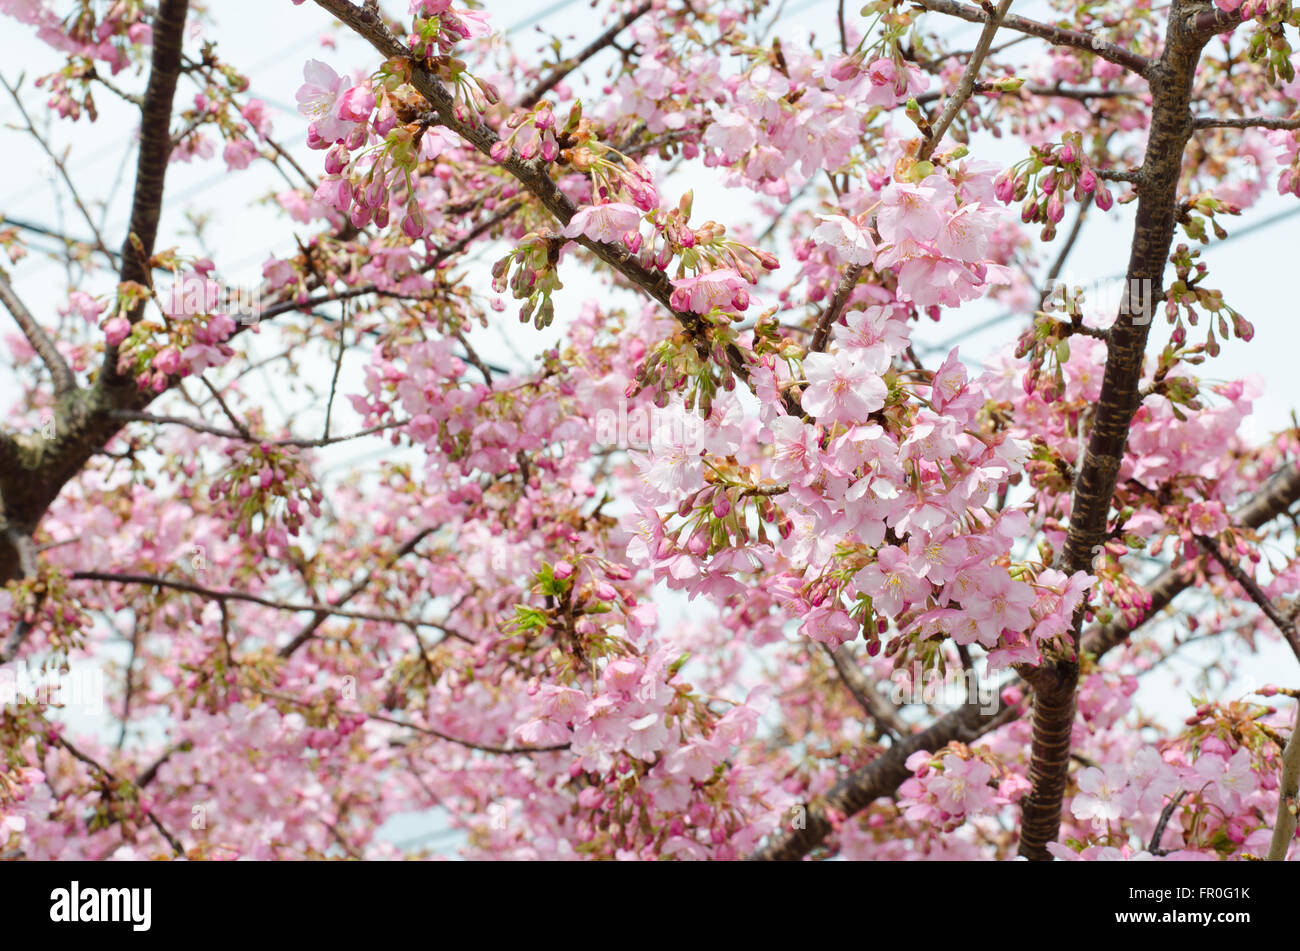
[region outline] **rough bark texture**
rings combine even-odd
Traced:
[[[1144,69],[1152,97],[1152,117],[1143,164],[1138,177],[1138,205],[1120,313],[1108,334],[1106,368],[1088,444],[1074,484],[1069,529],[1062,561],[1066,573],[1089,569],[1095,547],[1106,541],[1108,516],[1132,418],[1138,407],[1141,371],[1155,303],[1162,297],[1164,272],[1176,223],[1177,189],[1185,146],[1192,134],[1191,89],[1201,51],[1215,31],[1197,28],[1197,20],[1206,4],[1173,3],[1163,54]],[[1077,660],[1068,657],[1033,671],[1021,671],[1035,688],[1030,778],[1032,789],[1023,802],[1019,854],[1034,861],[1051,859],[1046,845],[1057,840],[1068,766],[1078,673]],[[1075,621],[1077,633],[1083,614]]]
[[[153,400],[153,392],[141,392],[133,382],[116,375],[117,351],[108,347],[94,386],[69,393],[57,402],[52,435],[0,436],[0,493],[7,522],[18,531],[29,535],[61,490],[124,424],[112,414],[119,409],[142,409]],[[156,237],[170,143],[170,121],[177,80],[180,70],[184,27],[188,11],[188,0],[161,0],[153,24],[151,72],[142,104],[141,140],[130,228],[123,246],[120,279],[149,283],[148,263]],[[19,575],[18,553],[11,543],[0,538],[0,584]]]
[[[1010,712],[1000,701],[996,710],[986,713],[968,706],[942,717],[923,732],[911,735],[870,763],[842,779],[821,802],[805,804],[802,828],[787,828],[750,856],[751,860],[788,861],[801,859],[822,842],[832,831],[828,808],[848,817],[878,798],[891,795],[910,774],[905,767],[906,758],[918,750],[935,750],[956,739],[968,743],[1006,721]],[[1144,615],[1132,623],[1121,620],[1091,627],[1082,638],[1082,651],[1098,658],[1125,642],[1134,630],[1168,606],[1177,594],[1189,587],[1194,573],[1191,563],[1176,565],[1162,572],[1146,589],[1152,603]],[[1300,468],[1292,466],[1280,471],[1268,485],[1233,513],[1235,523],[1254,529],[1264,525],[1289,509],[1300,497]],[[1026,689],[1029,684],[1013,683],[1008,685]]]

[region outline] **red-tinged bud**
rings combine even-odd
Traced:
[[[339,143],[331,147],[326,154],[324,166],[327,174],[332,175],[340,174],[347,166],[349,161],[349,152],[343,144]]]
[[[567,561],[562,560],[556,563],[553,569],[553,576],[559,580],[565,580],[572,576],[574,571],[574,566]]]
[[[1038,215],[1038,206],[1036,198],[1032,198],[1025,201],[1022,207],[1021,216],[1022,222],[1027,224],[1035,220]]]
[[[1067,165],[1071,164],[1075,161],[1076,155],[1074,148],[1070,143],[1066,143],[1061,146],[1059,154],[1061,162]]]
[[[683,518],[687,517],[696,506],[711,489],[706,487],[682,499],[677,510],[677,514]]]
[[[719,492],[714,496],[712,504],[712,509],[714,517],[720,519],[726,517],[729,513],[731,509],[731,503],[728,495],[724,492]]]
[[[788,539],[793,532],[793,523],[791,519],[785,517],[778,526],[778,531],[783,539]]]
[[[1234,332],[1238,338],[1247,341],[1252,339],[1255,331],[1252,323],[1239,313],[1233,315]]]
[[[1093,192],[1097,185],[1097,179],[1095,174],[1091,168],[1085,168],[1079,178],[1079,186],[1085,193],[1089,193]]]
[[[696,243],[696,233],[686,226],[681,226],[678,230],[678,244],[685,249],[693,248]]]
[[[638,232],[629,232],[624,235],[623,240],[625,245],[632,254],[638,253],[642,243],[642,235]]]
[[[1055,172],[1049,172],[1040,180],[1040,187],[1043,192],[1050,195],[1056,191],[1058,182],[1058,178]]]
[[[1063,202],[1059,194],[1055,194],[1048,200],[1047,213],[1047,217],[1051,223],[1056,224],[1063,220],[1065,211]]]
[[[1109,210],[1113,205],[1113,198],[1109,191],[1104,184],[1098,183],[1095,200],[1098,208],[1103,211]]]
[[[688,552],[694,556],[701,557],[708,553],[708,532],[702,528],[691,536],[686,547]]]
[[[541,154],[543,159],[548,162],[552,162],[557,158],[559,151],[559,146],[553,136],[548,134],[542,141]]]
[[[856,79],[861,73],[865,57],[865,51],[859,51],[849,56],[842,56],[834,63],[831,69],[831,77],[837,81],[844,82]]]
[[[1009,204],[1014,198],[1016,181],[1005,172],[995,180],[994,187],[995,197],[1005,204]]]
[[[509,154],[510,148],[508,143],[504,140],[498,140],[490,146],[489,153],[492,160],[499,163],[504,161]]]
[[[412,240],[416,240],[423,236],[425,229],[424,216],[419,208],[415,207],[406,215],[402,218],[402,229],[404,234]]]
[[[1022,388],[1027,396],[1032,396],[1036,390],[1037,382],[1037,376],[1032,372],[1026,372],[1022,378]]]

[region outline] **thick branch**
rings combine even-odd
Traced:
[[[985,81],[975,81],[974,92],[984,94],[995,93],[1000,96],[1017,97],[1033,96],[1043,98],[1058,98],[1084,102],[1099,99],[1114,99],[1135,97],[1140,94],[1130,89],[1108,89],[1067,87],[1061,84],[1025,83],[1015,90],[1000,90],[994,83]],[[942,91],[931,91],[915,96],[919,105],[933,102],[943,97]]]
[[[52,436],[0,442],[0,457],[8,456],[0,470],[0,491],[4,495],[9,521],[30,533],[61,489],[122,426],[108,414],[113,409],[144,409],[155,395],[116,374],[117,352],[111,347],[106,350],[98,380],[92,388],[70,390],[56,412]],[[147,284],[162,195],[163,179],[170,147],[169,126],[187,10],[187,0],[162,0],[153,21],[152,64],[146,96],[130,232],[123,248],[120,279]],[[17,553],[10,544],[0,543],[0,583],[18,576]]]
[[[161,0],[152,26],[153,38],[151,70],[141,109],[140,146],[137,159],[136,179],[129,228],[120,253],[122,262],[120,281],[151,285],[150,260],[154,250],[162,204],[165,176],[172,147],[170,128],[173,100],[181,67],[183,32],[188,10],[188,0]],[[117,375],[117,351],[115,347],[106,347],[102,373],[106,380],[112,381]],[[127,315],[132,324],[138,320],[143,307],[141,302]]]
[[[1295,837],[1297,822],[1297,809],[1300,805],[1300,713],[1297,713],[1297,720],[1283,753],[1283,761],[1277,814],[1269,852],[1267,856],[1267,861],[1284,861],[1290,846]]]
[[[1186,29],[1182,2],[1176,2],[1170,17],[1164,53],[1147,71],[1152,93],[1152,119],[1143,166],[1135,226],[1120,311],[1107,339],[1107,363],[1087,447],[1074,484],[1069,529],[1061,563],[1067,574],[1088,569],[1096,547],[1105,541],[1108,516],[1131,422],[1140,402],[1139,385],[1154,303],[1161,296],[1163,275],[1175,228],[1177,189],[1184,149],[1192,133],[1190,102],[1192,81],[1205,40]],[[1050,860],[1046,846],[1057,839],[1067,771],[1078,671],[1077,659],[1063,658],[1033,672],[1036,687],[1030,772],[1031,789],[1022,802],[1020,855],[1035,860]],[[1081,609],[1075,627],[1083,621]]]

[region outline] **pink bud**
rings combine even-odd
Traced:
[[[103,328],[105,332],[108,345],[116,347],[131,333],[131,326],[126,318],[119,316],[113,318],[106,322]]]
[[[157,353],[152,361],[152,366],[163,374],[170,375],[174,373],[179,369],[181,360],[179,351],[173,347],[167,347]]]
[[[1014,179],[1004,173],[996,179],[994,186],[995,197],[1000,201],[1004,203],[1009,203],[1014,199],[1015,184]]]
[[[1058,194],[1053,194],[1048,203],[1047,214],[1050,221],[1054,224],[1058,223],[1063,219],[1065,212],[1063,202]]]

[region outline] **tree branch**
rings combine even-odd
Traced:
[[[875,799],[893,794],[901,783],[912,775],[905,767],[906,758],[919,750],[934,751],[954,740],[970,743],[1004,723],[1017,709],[1007,707],[1002,699],[1007,688],[1027,686],[1014,680],[1000,688],[997,708],[986,713],[969,704],[940,718],[922,733],[911,735],[853,773],[838,781],[820,802],[805,804],[803,828],[786,828],[750,855],[751,860],[798,860],[827,838],[832,830],[828,809],[847,817],[867,807]],[[1132,633],[1171,603],[1176,595],[1191,585],[1194,565],[1175,565],[1161,574],[1147,589],[1151,604],[1143,616],[1130,623],[1121,618],[1105,625],[1095,625],[1082,636],[1081,651],[1099,658],[1126,641]],[[1266,486],[1234,512],[1234,522],[1257,529],[1272,520],[1300,499],[1300,468],[1293,464],[1278,472]]]
[[[1011,14],[1003,19],[1002,26],[1008,29],[1043,39],[1053,45],[1070,47],[1091,53],[1143,76],[1152,64],[1150,59],[1088,33],[1060,28]],[[980,7],[951,0],[910,0],[915,4],[933,12],[942,13],[975,23],[984,23],[988,16]]]
[[[1193,125],[1196,130],[1215,128],[1232,128],[1237,129],[1260,128],[1275,130],[1295,130],[1300,129],[1300,118],[1288,119],[1261,117],[1217,117],[1210,116],[1193,118]]]
[[[1163,55],[1146,70],[1152,93],[1152,118],[1143,165],[1133,239],[1119,314],[1107,340],[1107,360],[1088,444],[1074,484],[1069,527],[1060,565],[1067,574],[1089,569],[1095,548],[1105,541],[1108,516],[1131,422],[1140,402],[1138,390],[1154,303],[1162,296],[1163,275],[1173,236],[1178,183],[1185,146],[1193,133],[1190,112],[1191,85],[1205,40],[1186,28],[1185,0],[1176,0],[1170,16]],[[1030,770],[1031,790],[1022,801],[1020,855],[1033,860],[1051,860],[1046,844],[1056,841],[1069,761],[1069,742],[1074,717],[1078,667],[1077,658],[1060,658],[1032,671],[1018,668],[1035,685]],[[1081,605],[1074,622],[1077,639],[1085,610]]]
[[[1213,557],[1230,577],[1240,586],[1282,634],[1292,649],[1298,659],[1300,659],[1300,641],[1294,621],[1280,612],[1254,579],[1244,571],[1236,560],[1224,554],[1217,542],[1203,535],[1194,536],[1200,547]]]
[[[927,160],[931,157],[959,112],[972,95],[978,74],[998,29],[1006,15],[1012,0],[1000,0],[996,10],[987,16],[984,28],[974,50],[952,95],[948,100],[942,112],[930,130],[919,154],[920,160]]]
[[[1284,861],[1290,846],[1295,837],[1297,822],[1297,809],[1300,805],[1300,712],[1297,717],[1290,737],[1283,751],[1282,775],[1279,790],[1278,809],[1267,861]]]
[[[518,108],[528,109],[535,105],[565,79],[571,73],[611,44],[620,32],[651,9],[654,4],[649,0],[644,2],[624,14],[602,34],[573,56],[561,61],[554,68],[520,99]]]
[[[823,645],[844,684],[859,705],[885,733],[896,739],[907,734],[909,729],[886,699],[881,696],[867,677],[863,673],[852,653],[843,645],[833,649],[827,645]]]
[[[174,95],[181,68],[183,33],[188,11],[188,0],[161,0],[152,26],[153,44],[150,74],[141,108],[140,146],[137,161],[136,179],[129,228],[121,250],[120,281],[151,286],[150,261],[156,240],[168,161],[172,148],[170,125]],[[109,383],[117,379],[117,347],[106,347],[102,375]],[[138,321],[144,306],[140,302],[126,315],[132,324]]]
[[[829,341],[833,326],[842,314],[855,287],[864,269],[864,265],[850,265],[845,271],[830,302],[820,318],[809,347],[810,352],[823,352]]]
[[[7,278],[0,272],[0,300],[13,316],[25,336],[52,376],[56,396],[61,396],[77,388],[75,376],[55,345],[18,296]]]
[[[407,627],[427,627],[439,630],[446,630],[441,623],[381,613],[348,610],[328,604],[283,602],[240,591],[212,589],[189,581],[145,574],[80,571],[67,575],[70,580],[142,585],[181,591],[219,602],[233,600],[293,613],[312,612],[322,615],[401,625]]]
[[[407,60],[411,66],[410,83],[429,102],[438,121],[488,157],[499,136],[473,116],[458,116],[452,97],[439,81],[388,28],[378,14],[368,7],[360,7],[346,0],[314,0],[318,5],[355,31],[385,57]],[[686,330],[702,359],[708,359],[713,346],[707,322],[698,314],[675,309],[671,302],[673,285],[663,272],[648,268],[622,246],[595,241],[585,236],[573,240],[590,251],[665,308]],[[512,149],[497,165],[517,179],[562,225],[567,225],[578,209],[549,176],[546,163],[540,160],[523,160]],[[722,347],[728,368],[741,381],[749,383],[748,363],[741,349],[732,342]],[[784,397],[787,412],[796,416],[804,415],[797,401],[788,391]]]

